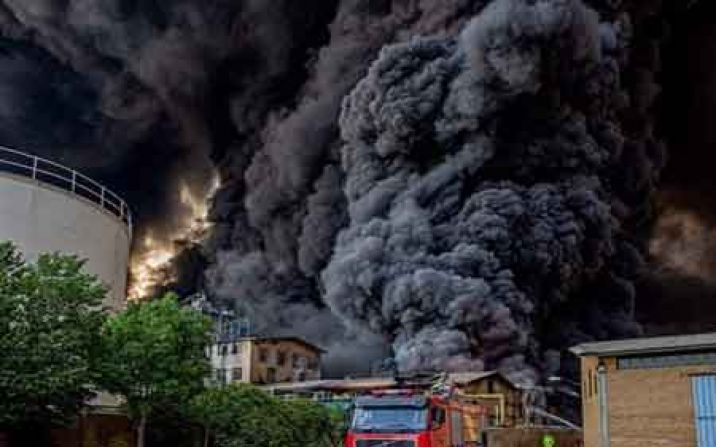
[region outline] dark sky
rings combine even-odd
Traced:
[[[716,8],[711,1],[697,3],[685,12],[682,4],[670,6],[669,38],[662,49],[663,71],[661,81],[663,90],[658,112],[657,132],[664,135],[668,146],[669,158],[659,191],[658,205],[663,217],[673,211],[674,223],[687,214],[693,226],[682,223],[669,227],[679,242],[674,241],[670,248],[693,253],[692,260],[702,271],[701,277],[697,278],[661,265],[658,260],[654,261],[639,288],[637,313],[649,332],[665,333],[716,330],[716,298],[716,285],[709,277],[716,279],[716,249],[713,240],[716,236],[716,177],[713,170],[716,165]]]
[[[716,189],[716,178],[713,174],[713,167],[716,157],[716,60],[716,8],[703,1],[702,6],[692,8],[689,13],[678,14],[679,19],[672,25],[671,42],[665,46],[664,59],[663,99],[660,124],[668,139],[670,156],[664,179],[666,185],[710,191]],[[716,198],[700,197],[709,201],[708,209],[716,209]]]

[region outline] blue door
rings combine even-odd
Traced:
[[[692,384],[693,400],[698,447],[716,447],[716,375],[705,375],[692,377]]]

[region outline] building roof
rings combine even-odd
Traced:
[[[570,348],[571,352],[579,356],[595,355],[599,357],[644,354],[665,353],[698,351],[710,349],[716,349],[716,333],[698,334],[674,336],[666,336],[647,338],[642,338],[597,342],[584,343]]]
[[[474,372],[452,373],[448,374],[447,381],[452,384],[460,386],[464,386],[490,377],[497,377],[508,383],[513,384],[512,381],[503,374],[498,371],[482,371],[480,372]]]
[[[373,377],[375,378],[355,379],[328,379],[297,382],[289,382],[270,384],[262,387],[277,392],[311,392],[318,391],[341,392],[356,392],[394,387],[397,383],[393,378]]]
[[[297,382],[288,382],[274,383],[266,385],[261,385],[260,388],[277,392],[285,391],[290,392],[311,392],[324,389],[332,381],[319,379],[320,380],[312,380]]]
[[[291,342],[295,343],[300,344],[309,349],[321,353],[325,353],[326,351],[319,347],[299,337],[293,336],[281,336],[277,337],[259,336],[251,336],[249,337],[243,337],[237,340],[240,341],[249,341],[274,343],[285,342]]]
[[[372,390],[396,388],[401,386],[401,381],[393,377],[366,377],[363,378],[329,379],[301,382],[295,382],[279,383],[267,385],[264,388],[280,392],[303,392],[318,391],[341,392],[363,392]],[[497,371],[482,371],[480,372],[454,373],[448,373],[446,382],[459,386],[464,386],[489,377],[498,377],[504,380],[508,383],[514,385],[507,377]]]

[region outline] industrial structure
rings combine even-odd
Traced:
[[[270,393],[276,395],[302,396],[316,400],[349,400],[365,394],[386,392],[397,389],[409,389],[419,392],[428,392],[437,384],[442,388],[446,387],[451,389],[464,400],[484,408],[484,414],[489,426],[516,427],[523,416],[523,390],[504,375],[496,371],[479,371],[475,372],[432,374],[417,374],[404,377],[398,376],[315,380],[297,383],[276,383],[263,387]]]
[[[450,447],[454,446],[513,447],[530,447],[540,445],[571,447],[581,447],[582,430],[562,424],[544,424],[550,421],[543,417],[534,417],[531,423],[527,419],[529,401],[524,398],[531,394],[532,388],[516,383],[498,371],[477,371],[459,373],[429,372],[377,377],[315,380],[297,383],[277,383],[261,387],[273,395],[288,399],[299,397],[312,399],[330,407],[345,411],[349,422],[347,435],[344,443],[346,447],[392,446],[399,447]]]
[[[109,289],[107,305],[114,310],[122,308],[126,299],[127,272],[132,236],[132,219],[127,204],[117,195],[98,183],[78,172],[51,161],[10,149],[0,147],[0,240],[13,242],[22,252],[28,260],[34,260],[39,254],[56,252],[75,255],[86,260],[86,270],[99,278]]]
[[[659,445],[674,447],[716,447],[716,333],[705,334],[648,338],[581,344],[572,348],[572,352],[581,358],[581,375],[584,441],[586,447],[643,447]]]
[[[202,293],[189,297],[189,306],[211,318],[213,325],[213,336],[211,345],[207,347],[207,355],[210,361],[211,369],[210,382],[221,385],[237,382],[245,382],[259,384],[269,384],[279,382],[300,382],[321,379],[321,361],[322,349],[298,337],[289,336],[275,337],[258,336],[253,333],[249,319],[238,315],[234,310],[215,307]]]

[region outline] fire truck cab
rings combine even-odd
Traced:
[[[355,399],[351,420],[345,443],[345,447],[458,447],[479,446],[476,430],[470,430],[484,414],[479,407],[466,405],[438,395],[407,394],[366,395]]]

